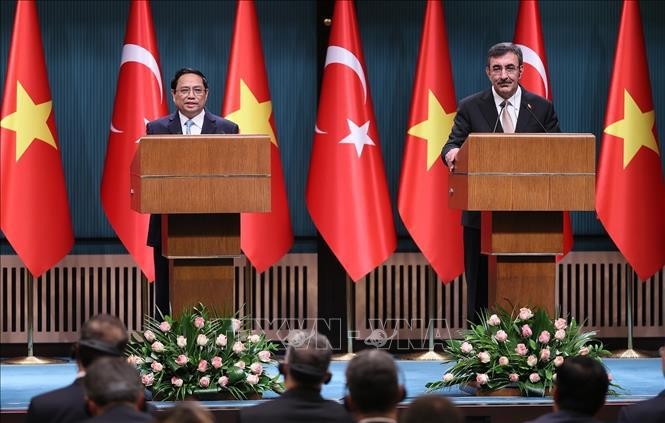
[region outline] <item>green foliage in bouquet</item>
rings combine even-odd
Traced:
[[[478,389],[490,391],[505,388],[519,388],[523,395],[535,395],[542,396],[553,387],[557,369],[567,357],[586,355],[598,360],[602,357],[611,355],[604,349],[602,343],[595,341],[596,332],[582,332],[579,324],[573,319],[569,322],[562,317],[552,321],[544,310],[523,308],[511,313],[499,308],[491,316],[487,310],[481,313],[482,324],[472,324],[470,329],[462,332],[463,340],[449,339],[444,349],[452,358],[445,363],[456,362],[441,380],[426,384],[429,391],[433,391],[459,384],[475,385]]]
[[[233,318],[212,318],[203,304],[185,312],[176,320],[167,315],[160,321],[147,316],[143,334],[134,333],[127,348],[128,360],[140,370],[142,383],[153,392],[154,398],[158,400],[181,400],[187,397],[219,395],[231,399],[244,399],[260,395],[269,390],[283,392],[283,385],[278,381],[279,375],[271,377],[266,374],[265,366],[275,362],[274,355],[277,345],[266,340],[264,334],[254,334],[243,328],[243,322]]]

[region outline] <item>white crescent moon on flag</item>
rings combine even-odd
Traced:
[[[340,64],[346,66],[356,73],[363,87],[364,103],[366,103],[367,93],[367,87],[364,72],[361,64],[357,57],[350,51],[342,47],[336,46],[329,46],[327,52],[324,68],[331,64]]]
[[[161,76],[158,63],[150,51],[138,45],[132,44],[125,44],[123,47],[120,67],[129,62],[136,62],[144,65],[151,71],[159,85],[160,103],[163,99],[163,90]]]
[[[516,44],[522,51],[523,57],[523,61],[529,64],[534,67],[541,77],[544,83],[545,93],[545,98],[549,98],[548,87],[548,81],[546,72],[544,64],[541,59],[537,52],[536,52],[527,46],[520,44]]]

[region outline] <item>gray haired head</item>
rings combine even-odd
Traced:
[[[128,363],[125,358],[117,357],[100,357],[92,363],[90,367],[86,369],[86,374],[84,378],[84,386],[87,398],[99,406],[102,407],[112,403],[136,403],[144,389],[136,368]]]

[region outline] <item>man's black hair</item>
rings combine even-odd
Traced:
[[[180,77],[186,74],[195,74],[201,77],[204,85],[205,89],[208,89],[208,84],[207,79],[203,73],[200,70],[192,68],[186,67],[178,70],[175,74],[171,82],[171,90],[175,91],[178,81]]]
[[[513,43],[509,42],[503,42],[494,45],[488,50],[487,57],[487,62],[486,66],[489,66],[490,58],[494,58],[503,56],[508,53],[513,53],[517,56],[518,60],[518,65],[521,66],[523,65],[523,55],[522,50],[518,46]]]
[[[125,326],[117,317],[106,314],[101,314],[91,318],[83,324],[80,333],[80,337],[76,349],[76,355],[82,366],[86,368],[90,365],[97,359],[104,356],[122,356],[129,340],[127,330]]]
[[[354,406],[362,413],[383,413],[389,411],[401,400],[397,369],[393,358],[383,350],[363,350],[354,358],[350,362],[346,370],[347,387]]]
[[[565,359],[563,363],[556,373],[556,383],[557,392],[556,401],[560,409],[592,416],[603,406],[609,385],[609,379],[604,367],[599,361],[585,356],[578,356]]]

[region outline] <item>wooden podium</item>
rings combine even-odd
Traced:
[[[271,208],[271,187],[270,143],[268,135],[229,135],[153,135],[142,137],[131,166],[131,205],[133,210],[141,213],[162,214],[162,253],[169,261],[169,288],[171,305],[174,313],[179,314],[184,308],[202,303],[221,313],[234,313],[234,258],[240,256],[240,212],[269,212]]]
[[[454,172],[449,178],[449,206],[471,211],[492,211],[490,223],[483,218],[482,252],[489,255],[489,305],[499,305],[509,310],[514,306],[537,306],[546,309],[550,316],[554,316],[555,296],[555,257],[563,253],[563,210],[594,210],[595,182],[595,137],[591,134],[481,134],[470,135],[458,153]]]

